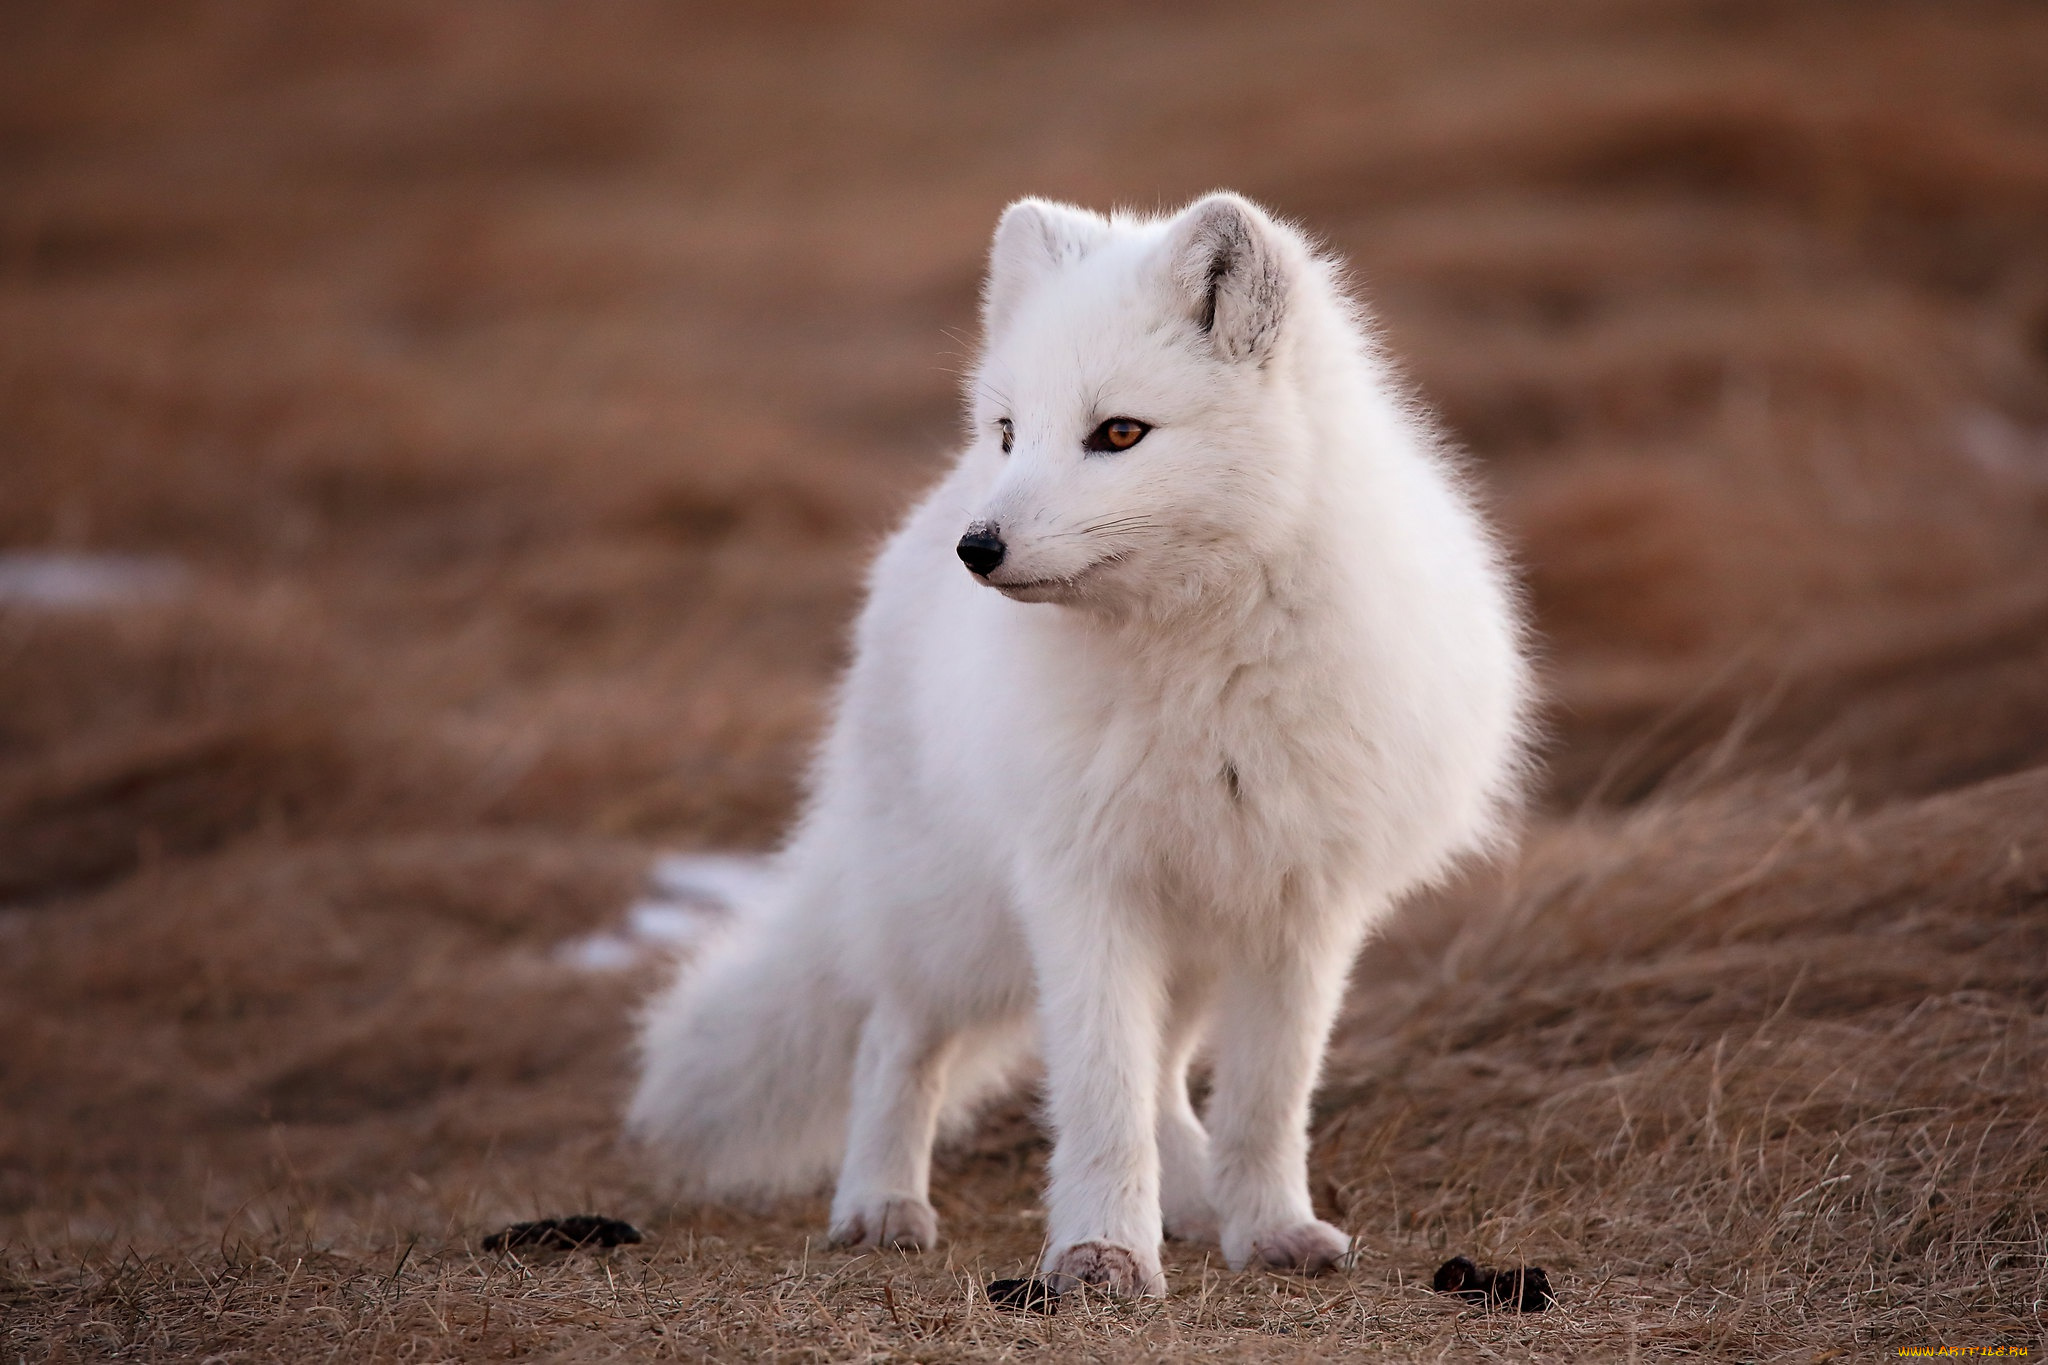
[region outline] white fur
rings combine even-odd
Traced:
[[[1313,1215],[1305,1177],[1310,1094],[1359,941],[1398,898],[1498,839],[1516,787],[1529,686],[1511,590],[1487,532],[1431,431],[1391,380],[1327,260],[1245,200],[1216,194],[1167,219],[1109,218],[1033,199],[1008,209],[994,239],[966,450],[878,557],[850,668],[775,895],[704,956],[651,1009],[630,1125],[688,1190],[716,1194],[796,1188],[839,1168],[832,1229],[839,1240],[930,1245],[929,1152],[940,1122],[998,1086],[1030,1048],[1035,1011],[1053,1133],[1045,1272],[1057,1281],[1157,1293],[1161,1233],[1220,1240],[1227,1261],[1321,1269],[1347,1242]],[[964,530],[994,525],[1008,553],[984,583],[955,558]],[[1082,440],[1111,416],[1153,424],[1129,451],[1093,454]],[[1189,1105],[1186,1071],[1200,1048],[1213,1060],[1213,1096],[1202,1118]]]

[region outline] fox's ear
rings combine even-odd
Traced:
[[[1259,208],[1236,194],[1216,193],[1197,201],[1173,220],[1165,246],[1170,286],[1224,359],[1264,361],[1277,339],[1287,306],[1293,254],[1282,232]]]
[[[1108,236],[1109,224],[1102,216],[1071,206],[1037,198],[1024,198],[1010,205],[1001,217],[994,236],[983,294],[984,337],[992,337],[1004,327],[1021,299],[1038,280],[1063,264],[1078,260]]]

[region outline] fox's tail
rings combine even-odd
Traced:
[[[695,1195],[767,1195],[804,1191],[828,1179],[843,1155],[853,1062],[867,1006],[851,994],[815,943],[755,916],[744,916],[682,972],[676,984],[654,1001],[642,1028],[642,1077],[627,1114],[626,1129],[659,1156],[681,1192]]]

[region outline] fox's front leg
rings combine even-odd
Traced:
[[[1161,1203],[1165,1236],[1179,1241],[1216,1243],[1220,1232],[1209,1193],[1209,1138],[1191,1103],[1188,1084],[1189,1067],[1202,1040],[1212,982],[1208,977],[1184,978],[1175,981],[1163,1037],[1157,1140],[1161,1167]]]
[[[1034,933],[1050,1117],[1054,1131],[1047,1198],[1049,1247],[1041,1271],[1057,1292],[1088,1284],[1122,1294],[1162,1295],[1160,1169],[1156,1130],[1160,1086],[1164,992],[1157,948],[1132,931],[1113,905],[1086,905]]]
[[[1228,969],[1221,983],[1214,1039],[1214,1086],[1207,1112],[1212,1196],[1221,1225],[1221,1242],[1226,1262],[1235,1270],[1254,1263],[1315,1274],[1336,1264],[1349,1251],[1349,1236],[1314,1216],[1308,1188],[1307,1165],[1310,1099],[1356,945],[1355,936],[1333,934],[1275,948],[1272,956],[1242,958]]]
[[[830,1238],[834,1244],[927,1249],[937,1242],[937,1218],[929,1202],[931,1151],[955,1035],[885,996],[874,1005],[862,1030],[853,1079],[847,1149],[833,1203]]]

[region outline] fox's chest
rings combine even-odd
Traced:
[[[1377,781],[1369,721],[1354,697],[1315,678],[1274,679],[1247,668],[1209,688],[1143,690],[1097,707],[1068,750],[1067,772],[1044,789],[1050,824],[1078,846],[1097,849],[1126,875],[1157,885],[1173,898],[1213,896],[1236,903],[1281,900],[1298,888],[1342,876],[1357,854]]]

